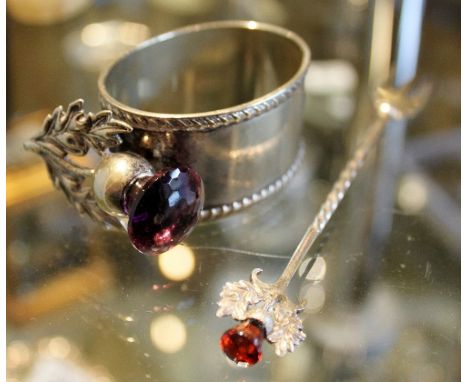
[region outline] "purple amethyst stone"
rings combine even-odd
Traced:
[[[191,168],[181,167],[159,172],[155,175],[139,179],[131,186],[125,197],[124,205],[129,217],[128,226],[128,235],[135,248],[144,254],[155,255],[165,252],[185,238],[191,231],[197,222],[203,206],[204,197],[203,184],[199,175]]]

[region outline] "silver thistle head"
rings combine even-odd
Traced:
[[[293,352],[301,342],[305,340],[306,336],[303,330],[303,324],[298,314],[303,310],[303,307],[292,303],[275,284],[270,284],[262,282],[257,276],[263,271],[257,268],[252,271],[250,281],[241,280],[237,282],[229,282],[225,284],[220,294],[219,307],[216,314],[219,317],[229,316],[236,320],[241,321],[249,319],[255,319],[261,321],[265,328],[267,340],[275,346],[275,353],[279,356],[284,356],[288,351]]]

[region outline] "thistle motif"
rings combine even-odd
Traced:
[[[307,229],[278,280],[272,284],[267,284],[260,281],[257,276],[262,270],[254,269],[251,275],[251,282],[241,281],[233,283],[226,283],[220,295],[219,307],[217,317],[230,316],[237,320],[258,320],[261,324],[246,321],[245,328],[253,326],[264,328],[267,340],[275,345],[276,354],[283,357],[288,351],[292,352],[306,337],[298,314],[303,308],[295,305],[288,300],[284,293],[288,285],[311,247],[322,232],[334,214],[359,171],[363,166],[369,153],[376,145],[390,119],[404,119],[415,115],[425,105],[430,93],[430,85],[424,84],[415,88],[409,85],[399,89],[387,88],[378,88],[374,100],[376,117],[353,154],[339,175],[314,219]],[[244,359],[248,360],[248,365],[253,365],[261,359],[260,345],[252,354],[249,353],[258,337],[252,335],[241,326],[226,332],[221,339],[221,347],[227,356],[242,365]]]
[[[264,324],[266,333],[266,338],[270,343],[274,344],[275,352],[278,356],[284,356],[288,351],[293,352],[298,345],[306,338],[306,334],[304,333],[302,321],[298,315],[304,308],[293,304],[281,291],[277,285],[262,282],[257,276],[263,271],[257,268],[252,271],[251,277],[251,281],[241,280],[233,283],[229,282],[225,284],[220,294],[221,299],[217,302],[219,307],[216,314],[218,317],[229,316],[236,320],[241,321],[249,319],[255,319],[260,321]]]
[[[83,112],[83,100],[79,99],[69,104],[65,112],[61,105],[55,109],[52,114],[46,117],[43,124],[43,132],[35,138],[25,143],[25,148],[42,156],[46,164],[49,175],[55,187],[62,190],[69,201],[80,214],[86,214],[94,220],[119,227],[118,220],[108,215],[98,208],[94,199],[92,188],[87,181],[92,178],[94,170],[77,164],[68,158],[68,155],[85,156],[92,147],[100,156],[109,148],[118,146],[121,142],[120,134],[125,134],[131,132],[132,128],[124,122],[114,119],[111,111],[103,110],[96,114]]]

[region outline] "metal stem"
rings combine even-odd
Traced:
[[[367,156],[381,135],[384,128],[388,120],[388,116],[384,115],[380,115],[375,120],[354,153],[353,157],[349,160],[337,179],[315,218],[311,225],[307,229],[299,244],[295,250],[290,260],[279,279],[275,282],[276,286],[282,291],[286,289],[307,253],[317,238],[322,232],[341,202],[355,177],[364,164]]]

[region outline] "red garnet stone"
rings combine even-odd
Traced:
[[[128,235],[135,248],[145,254],[153,255],[163,253],[178,243],[189,234],[198,220],[203,205],[204,195],[202,180],[195,170],[185,167],[180,167],[160,172],[155,175],[138,179],[134,184],[130,186],[123,200],[124,209],[128,214]]]
[[[233,361],[238,365],[244,367],[249,367],[254,365],[262,359],[262,343],[265,338],[265,329],[263,325],[260,321],[253,319],[248,319],[237,326],[226,331],[222,336],[220,340],[221,349],[229,359]]]

